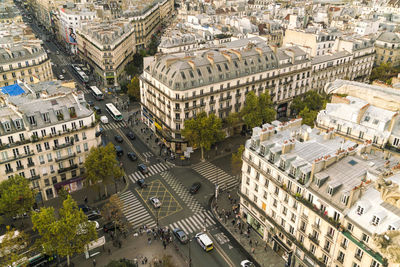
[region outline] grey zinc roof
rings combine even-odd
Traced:
[[[276,58],[270,47],[264,44],[259,44],[241,51],[235,50],[210,50],[192,57],[181,57],[174,55],[168,55],[162,56],[153,62],[150,69],[152,75],[162,83],[176,90],[185,90],[205,85],[232,79],[232,78],[244,76],[261,72],[266,70],[275,68],[277,64]]]
[[[352,54],[348,52],[343,50],[343,51],[338,52],[330,55],[325,55],[314,57],[312,60],[312,64],[318,64],[320,63],[329,61],[339,59],[344,57],[349,56]]]
[[[396,33],[390,32],[384,32],[380,34],[380,35],[377,39],[377,40],[390,43],[400,43],[400,39]]]
[[[16,61],[20,61],[32,58],[32,57],[36,57],[40,54],[45,54],[45,52],[40,46],[34,47],[33,46],[32,51],[31,53],[28,49],[21,45],[17,45],[9,48],[0,48],[0,64],[3,63],[8,63]]]

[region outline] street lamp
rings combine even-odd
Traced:
[[[191,250],[191,243],[192,239],[190,238],[190,234],[188,237],[189,237],[188,241],[189,239],[189,267],[193,266],[192,265]]]

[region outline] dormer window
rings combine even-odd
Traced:
[[[341,199],[341,203],[345,205],[349,204],[348,203],[349,195],[347,194],[342,194]]]
[[[274,153],[270,153],[269,160],[270,162],[274,163],[275,159],[275,154]]]
[[[48,123],[49,121],[50,123],[49,113],[47,112],[45,113],[43,113],[42,116],[43,120]]]
[[[11,126],[9,122],[7,121],[3,123],[4,128],[6,132],[7,132],[11,131]]]
[[[290,175],[292,175],[294,177],[296,174],[296,168],[293,166],[291,166],[290,171]]]
[[[14,122],[16,129],[21,129],[22,127],[22,123],[20,119],[16,119],[18,120],[14,120]]]
[[[285,170],[286,164],[284,163],[287,163],[283,160],[281,160],[280,163],[280,168],[283,170]]]
[[[377,226],[379,224],[380,220],[380,218],[379,217],[374,215],[371,222],[372,225]]]
[[[329,186],[328,185],[327,192],[328,194],[332,196],[333,194],[333,187]]]
[[[359,205],[358,207],[357,205],[357,213],[358,215],[362,215],[364,212],[364,208]]]
[[[36,120],[34,116],[29,116],[28,119],[30,124],[32,125],[36,125]]]
[[[393,231],[397,229],[393,226],[391,225],[390,225],[388,227],[388,231]]]
[[[262,145],[260,148],[260,152],[258,153],[262,156],[265,156],[266,152],[266,150],[265,146]]]

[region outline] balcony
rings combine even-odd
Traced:
[[[40,179],[40,175],[33,175],[28,179],[31,181],[37,180]]]
[[[175,112],[181,112],[183,110],[180,108],[176,108],[175,106],[174,111]]]
[[[11,168],[7,169],[6,168],[5,173],[8,174],[13,172],[13,169]]]
[[[235,97],[241,97],[241,93],[237,93],[236,92]]]
[[[357,255],[354,256],[357,260],[361,261],[362,259],[362,255],[355,254]]]
[[[35,165],[35,163],[33,162],[28,162],[27,166],[30,167],[36,166]]]
[[[30,151],[29,153],[21,154],[15,156],[4,160],[1,162],[0,163],[2,164],[6,164],[4,163],[10,162],[15,160],[24,158],[30,156],[34,155],[34,153]]]
[[[78,168],[78,164],[74,164],[69,167],[59,169],[58,172],[59,174],[65,172]]]
[[[18,166],[17,165],[16,170],[23,170],[24,168],[24,166],[20,165],[22,166]]]
[[[300,227],[298,228],[301,232],[306,233],[306,228],[304,227]]]
[[[174,122],[177,123],[181,123],[182,121],[182,119],[178,118],[174,118]]]
[[[216,102],[214,99],[212,100],[210,100],[209,104],[210,102],[210,106],[211,104],[215,104]]]
[[[309,234],[308,237],[311,241],[318,245],[319,245],[319,241],[317,237],[311,234]]]
[[[73,145],[73,142],[68,142],[70,143],[65,143],[60,145],[54,146],[53,145],[53,150],[56,150],[65,148]]]
[[[69,159],[75,157],[76,155],[75,153],[71,153],[73,154],[63,156],[58,158],[55,158],[56,163],[57,162]]]
[[[338,256],[337,259],[338,262],[342,264],[343,264],[344,261],[344,257],[342,257]]]
[[[324,245],[323,250],[329,254],[330,254],[330,247],[325,246]]]

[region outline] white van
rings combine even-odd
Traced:
[[[103,124],[108,124],[109,121],[108,120],[107,116],[102,116],[101,115],[100,120]]]
[[[199,233],[195,235],[195,237],[200,246],[206,251],[209,251],[213,249],[213,243],[209,237],[204,233]]]

